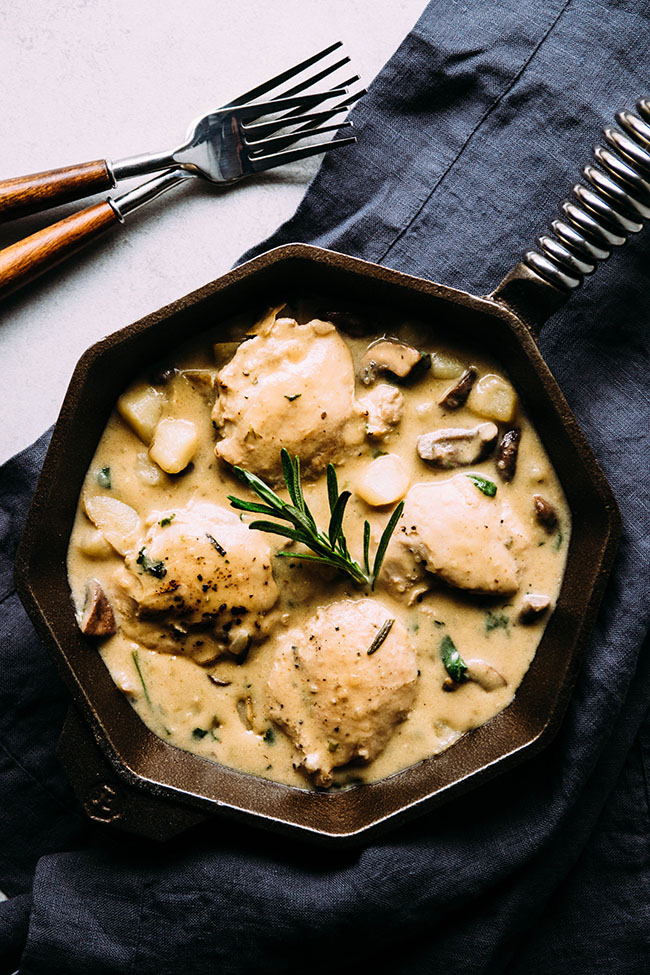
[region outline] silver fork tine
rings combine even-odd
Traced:
[[[245,136],[254,130],[254,135],[271,135],[278,130],[287,126],[299,125],[299,127],[286,135],[279,137],[286,147],[306,137],[319,131],[326,131],[343,127],[352,124],[346,122],[323,129],[318,130],[313,127],[313,122],[326,121],[343,111],[348,111],[355,102],[366,93],[366,89],[361,89],[330,110],[312,114],[307,116],[287,118],[287,122],[278,126],[275,121],[266,123],[260,123],[243,126]],[[252,155],[258,155],[254,142],[250,143],[249,148]]]
[[[251,172],[257,173],[318,154],[327,152],[335,148],[351,144],[357,141],[355,137],[349,137],[338,140],[334,140],[320,144],[307,146],[302,148],[287,150],[266,156],[256,156],[248,160]]]
[[[272,152],[276,152],[291,145],[300,139],[304,139],[309,136],[314,136],[323,134],[333,131],[337,131],[342,128],[351,127],[352,123],[348,121],[341,122],[343,123],[313,129],[309,129],[300,133],[295,133],[285,136],[264,139],[250,143],[246,141],[248,148],[252,154],[250,158],[260,158],[267,155]]]
[[[327,121],[340,111],[350,109],[352,105],[367,93],[367,89],[363,88],[349,96],[331,109],[326,110],[312,115],[312,120],[322,122]],[[303,128],[309,128],[305,124]],[[354,80],[358,80],[357,76]]]
[[[312,127],[312,123],[327,120],[337,114],[349,110],[349,105],[342,104],[329,112],[320,112],[294,117],[286,122],[286,126],[293,126],[304,125],[305,129]],[[242,125],[246,138],[251,137],[250,142],[257,141],[265,138],[284,126],[278,126],[278,120],[274,120],[269,122],[252,123]]]
[[[299,116],[306,106],[303,105],[285,113],[277,119],[272,121],[275,123],[275,129],[269,128],[267,135],[288,125],[296,124],[295,121],[296,116]],[[348,88],[357,81],[359,80],[359,76],[355,75],[340,84],[336,87],[344,88]],[[351,96],[351,100],[350,105],[361,93],[357,96]],[[347,100],[338,104],[343,106],[347,105]],[[336,107],[332,111],[331,117],[336,112]],[[361,92],[365,94],[365,89]]]
[[[350,62],[350,58],[347,56],[330,66],[323,69],[319,72],[282,93],[278,97],[290,96],[296,94],[317,83],[332,73]],[[341,83],[336,87],[345,87],[349,82]]]
[[[251,120],[281,111],[285,108],[291,108],[299,106],[311,107],[331,98],[349,94],[346,88],[336,88],[328,91],[306,95],[274,99],[268,102],[247,104],[242,106],[224,106],[219,112],[227,112],[230,108],[234,108],[233,114],[241,121]]]
[[[266,94],[286,81],[291,79],[304,70],[325,57],[342,46],[342,41],[337,41],[320,52],[308,58],[291,68],[286,70],[273,78],[230,101],[229,105],[242,105]]]

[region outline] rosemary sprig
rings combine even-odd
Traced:
[[[376,551],[372,568],[369,561],[370,523],[364,522],[363,566],[351,557],[343,530],[343,519],[351,491],[339,492],[337,476],[333,465],[329,464],[327,470],[327,486],[330,514],[327,533],[319,529],[304,498],[301,481],[300,462],[297,456],[292,459],[287,450],[282,448],[281,461],[284,480],[292,503],[284,502],[260,477],[234,466],[234,472],[264,503],[250,502],[228,495],[232,507],[239,510],[274,517],[290,523],[286,526],[273,521],[257,520],[250,523],[249,528],[279,535],[301,543],[315,554],[284,551],[277,552],[279,556],[316,562],[333,567],[347,574],[357,583],[374,589],[388,545],[404,507],[403,500],[398,504],[385,527]]]

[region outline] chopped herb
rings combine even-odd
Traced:
[[[558,527],[556,538],[553,545],[554,550],[557,551],[561,548],[563,541],[563,535],[562,530]]]
[[[375,459],[382,456],[388,456],[388,452],[385,451],[380,449],[381,448],[377,448],[372,451],[372,457]]]
[[[152,704],[145,681],[144,680],[140,665],[138,651],[132,651],[132,656],[143,690],[145,698],[147,702],[151,708]]]
[[[209,541],[210,543],[222,557],[225,557],[227,554],[226,550],[220,544],[211,534],[205,532],[205,536]]]
[[[394,619],[387,619],[382,625],[375,636],[370,646],[367,651],[367,655],[371,655],[375,653],[386,639],[395,621]]]
[[[97,481],[100,487],[109,490],[112,488],[111,473],[110,467],[102,467],[97,474]]]
[[[176,517],[175,513],[171,513],[171,514],[164,517],[158,522],[161,527],[165,527],[171,524]]]
[[[192,730],[192,738],[196,740],[200,740],[204,738],[208,734],[208,730],[197,727]]]
[[[465,679],[467,669],[467,665],[459,653],[449,635],[445,634],[442,639],[440,646],[440,653],[443,664],[447,672],[454,683],[462,683]]]
[[[495,497],[497,490],[497,485],[492,481],[479,475],[473,474],[467,474],[466,476],[471,480],[482,493],[489,497]]]
[[[268,744],[273,744],[275,740],[275,733],[273,727],[268,727],[265,732],[263,736],[263,740]]]
[[[330,741],[328,743],[328,751],[331,753],[335,752],[338,748],[340,743],[336,742]]]
[[[163,561],[151,559],[147,554],[144,547],[140,549],[136,563],[141,565],[144,571],[158,578],[163,578],[166,574],[167,571]]]
[[[507,630],[510,622],[509,617],[505,614],[501,612],[494,612],[488,610],[486,614],[485,629],[488,634],[494,630],[499,628]]]
[[[369,560],[369,524],[364,525],[364,563],[363,567],[350,556],[342,525],[345,509],[352,492],[346,490],[340,493],[335,468],[329,463],[327,470],[327,487],[330,510],[330,520],[327,532],[319,529],[304,498],[300,473],[300,462],[297,456],[292,459],[287,450],[282,447],[281,460],[284,479],[292,503],[285,502],[260,478],[238,467],[233,468],[235,473],[264,503],[244,501],[229,494],[230,505],[239,510],[270,516],[289,522],[287,526],[265,520],[257,520],[250,523],[248,528],[279,535],[304,544],[316,554],[282,551],[276,554],[281,557],[313,561],[333,567],[349,575],[358,584],[374,588],[390,539],[404,508],[403,500],[396,506],[384,530],[377,548],[372,569]]]
[[[297,394],[289,395],[285,394],[285,398],[290,402],[294,401],[302,395],[301,393],[295,393]]]

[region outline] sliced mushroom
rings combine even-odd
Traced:
[[[501,673],[482,659],[470,659],[466,661],[467,669],[465,675],[467,679],[479,684],[484,691],[491,691],[506,686],[507,682]]]
[[[521,432],[519,428],[512,428],[504,433],[498,448],[496,459],[496,467],[501,479],[509,483],[515,476]]]
[[[524,624],[530,624],[538,621],[550,606],[550,597],[540,594],[528,594],[523,598],[519,616],[519,621]]]
[[[371,344],[363,355],[360,365],[360,379],[365,385],[369,385],[375,381],[378,375],[383,374],[387,375],[397,382],[411,381],[431,367],[431,356],[395,338],[382,338]]]
[[[545,499],[540,495],[533,495],[533,503],[537,520],[547,533],[551,534],[555,531],[558,521],[557,513],[554,507]]]
[[[493,422],[486,422],[471,428],[446,428],[421,435],[417,441],[417,452],[421,458],[440,468],[449,469],[473,464],[484,459],[495,446],[498,435],[498,428]]]
[[[80,630],[86,635],[101,637],[112,635],[116,632],[116,626],[114,614],[110,603],[101,585],[98,580],[93,579],[88,582],[83,610],[79,622]]]
[[[250,695],[238,699],[236,707],[238,715],[245,729],[251,732],[255,727],[255,714],[253,701]]]
[[[193,368],[181,370],[182,377],[200,389],[209,393],[213,393],[216,384],[217,374],[217,370],[205,368]]]
[[[450,410],[455,410],[465,404],[477,378],[478,373],[475,367],[470,366],[462,375],[456,384],[448,389],[439,401],[439,405]]]

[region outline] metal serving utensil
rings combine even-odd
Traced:
[[[325,66],[288,88],[281,87],[343,46],[338,42],[230,101],[227,105],[205,115],[191,123],[184,141],[172,150],[130,156],[113,162],[103,159],[0,181],[0,223],[115,187],[120,180],[178,167],[216,183],[231,183],[247,176],[348,142],[342,140],[296,150],[296,154],[276,158],[276,154],[299,139],[328,132],[345,124],[318,128],[317,124],[347,109],[364,91],[358,92],[326,111],[306,115],[302,113],[338,96],[346,96],[348,87],[359,80],[356,74],[321,92],[307,91],[349,63],[347,56]],[[275,141],[267,138],[284,126],[302,127]],[[282,113],[281,117],[264,123],[257,122],[265,115]],[[258,101],[268,94],[269,99]]]
[[[357,140],[351,136],[292,147],[299,141],[352,125],[347,120],[334,125],[319,124],[345,111],[365,92],[359,91],[349,96],[347,86],[358,80],[356,75],[333,89],[316,92],[304,91],[350,61],[346,57],[265,101],[254,101],[297,75],[341,46],[340,41],[234,100],[229,104],[193,122],[184,143],[171,151],[128,157],[113,164],[103,160],[0,182],[0,220],[45,209],[115,185],[116,181],[162,169],[166,172],[128,192],[93,205],[0,251],[0,297],[12,292],[71,255],[110,227],[123,222],[125,216],[190,178],[201,177],[214,184],[230,185],[252,175],[353,143]],[[344,98],[332,107],[319,112],[308,111],[328,101]]]

